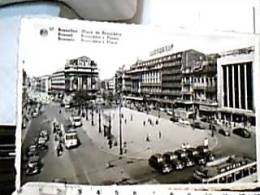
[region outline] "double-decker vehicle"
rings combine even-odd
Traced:
[[[233,157],[223,162],[218,163],[211,166],[204,166],[200,167],[194,171],[193,176],[196,182],[201,183],[206,183],[204,184],[211,183],[229,183],[238,182],[241,180],[246,180],[253,183],[256,177],[256,171],[257,165],[255,161],[252,161],[248,159],[240,158],[233,158]]]

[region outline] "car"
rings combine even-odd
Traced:
[[[195,163],[193,159],[187,156],[184,157],[179,160],[182,161],[185,165],[187,167],[191,167],[195,165]]]
[[[185,120],[181,118],[179,118],[178,122],[181,124],[186,125],[190,125],[190,122],[187,120]]]
[[[181,149],[179,149],[173,152],[175,153],[173,154],[177,155],[179,160],[182,158],[189,156],[188,155],[188,154],[185,150]]]
[[[174,155],[174,152],[167,152],[163,154],[163,159],[164,157],[165,162],[171,164],[175,170],[182,170],[184,168],[184,164],[179,160],[178,161],[178,157],[175,153]]]
[[[41,130],[41,133],[40,131],[39,137],[40,137],[46,140],[47,142],[49,139],[49,135],[47,130]]]
[[[178,120],[179,122],[178,117],[174,117],[176,116],[172,117],[171,116],[170,121],[174,122],[178,122]]]
[[[206,156],[205,155],[201,155],[197,149],[195,148],[188,148],[187,150],[188,156],[192,159],[193,159],[194,162],[199,165],[205,165],[207,160]]]
[[[173,110],[169,109],[166,110],[167,115],[172,116],[173,114]]]
[[[38,149],[36,144],[31,144],[33,145],[28,146],[26,153],[27,157],[38,155],[39,153]]]
[[[243,128],[235,128],[237,129],[233,129],[233,134],[235,134],[241,137],[246,138],[250,138],[251,136],[251,134],[247,129]]]
[[[38,117],[38,111],[37,113],[36,111],[32,113],[32,117],[34,118]]]
[[[204,127],[200,122],[196,121],[195,120],[192,124],[191,122],[191,127],[199,129],[205,129],[205,125]]]
[[[76,128],[82,126],[82,124],[81,117],[79,116],[74,116],[72,117],[71,118],[71,122],[73,127]]]
[[[199,147],[198,145],[196,149],[199,151],[199,154],[203,154],[201,155],[208,153],[209,151],[209,150],[208,146],[203,145],[199,145]]]
[[[35,156],[31,156],[28,161],[25,168],[25,174],[28,175],[32,175],[40,173],[41,166],[40,157],[37,155],[33,155]]]
[[[226,130],[222,129],[220,129],[219,128],[218,133],[224,136],[230,136],[230,132]]]
[[[214,154],[210,151],[206,152],[204,155],[206,158],[207,162],[210,162],[215,160],[216,158]]]
[[[173,171],[173,166],[170,164],[165,162],[165,161],[162,155],[158,153],[157,153],[153,155],[149,158],[148,162],[151,167],[163,174],[165,174],[169,173]]]

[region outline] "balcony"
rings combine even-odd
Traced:
[[[141,83],[141,87],[160,87],[161,85],[161,83]]]
[[[184,95],[192,95],[192,91],[188,90],[183,90],[180,92]]]
[[[181,81],[182,77],[183,76],[163,76],[162,79],[162,81]]]
[[[181,96],[181,95],[180,91],[167,91],[169,90],[165,91],[167,90],[162,90],[162,93],[160,94],[167,95],[177,96]]]

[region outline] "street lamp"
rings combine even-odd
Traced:
[[[100,104],[99,107],[99,133],[101,133],[101,113]]]
[[[122,141],[122,123],[121,114],[122,116],[121,111],[121,105],[122,107],[121,103],[122,105],[121,98],[121,93],[119,93],[119,148],[120,146],[119,151],[119,155],[122,155],[123,154]]]
[[[93,111],[94,107],[93,109],[93,104],[92,102],[92,106],[91,109],[92,107],[91,116],[91,125],[94,126],[94,109]]]

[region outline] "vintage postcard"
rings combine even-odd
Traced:
[[[256,85],[255,78],[259,61],[257,57],[259,53],[255,35],[214,32],[194,32],[181,29],[163,29],[133,25],[93,22],[52,18],[27,18],[22,19],[20,28],[19,51],[20,88],[19,113],[21,144],[18,148],[22,154],[17,161],[21,168],[17,172],[20,186],[34,182],[98,185],[166,184],[197,186],[201,184],[205,187],[217,184],[230,184],[239,186],[243,183],[257,183],[256,120],[256,98],[255,93]]]

